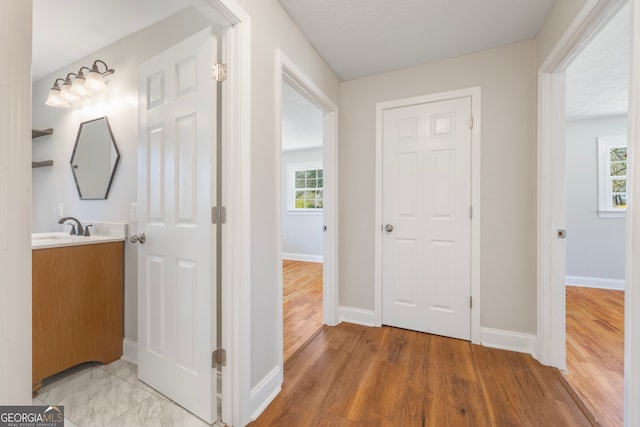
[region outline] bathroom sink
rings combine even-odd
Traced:
[[[97,235],[87,236],[77,236],[62,232],[50,232],[46,233],[32,233],[32,249],[38,249],[56,247],[81,245],[86,244],[102,243],[112,241],[124,240],[124,237],[104,236]]]
[[[50,233],[32,233],[32,240],[52,240],[70,238],[75,237],[68,234],[69,233],[59,232],[52,232]]]

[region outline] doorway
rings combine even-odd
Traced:
[[[289,174],[287,179],[287,166],[284,161],[282,146],[278,147],[276,155],[278,167],[281,171],[276,190],[276,205],[280,219],[276,225],[276,251],[280,254],[285,253],[283,222],[282,218],[288,207],[292,210],[296,203],[301,207],[298,216],[308,215],[316,217],[311,231],[316,233],[311,242],[302,242],[310,246],[286,246],[290,257],[299,262],[321,262],[321,274],[316,264],[314,277],[321,276],[321,324],[332,326],[337,324],[338,270],[338,233],[337,220],[338,208],[337,149],[337,107],[298,66],[289,59],[283,51],[277,49],[276,56],[280,71],[277,75],[277,86],[280,92],[277,123],[281,124],[277,130],[279,139],[284,142],[283,130],[285,102],[285,93],[301,105],[306,105],[316,129],[313,133],[321,138],[321,143],[315,143],[315,147],[310,150],[290,150],[294,158],[304,151],[305,160],[298,159],[298,167],[289,167]],[[284,280],[282,268],[278,268],[277,273],[284,307]],[[280,311],[279,323],[283,327],[279,330],[278,341],[284,343],[284,312]],[[280,362],[281,369],[285,363],[284,344]],[[295,256],[296,251],[304,251],[307,255]],[[287,230],[287,241],[295,237]],[[315,150],[315,161],[308,157]],[[295,188],[296,182],[306,187]],[[315,253],[310,248],[314,246],[313,239],[315,239]],[[322,215],[317,214],[320,204]],[[287,191],[287,180],[291,189]],[[317,129],[320,123],[321,132]]]
[[[559,237],[558,231],[565,228],[564,158],[565,154],[565,68],[593,36],[627,3],[631,3],[631,34],[638,34],[638,1],[612,0],[601,0],[587,3],[579,12],[574,21],[539,68],[539,79],[538,216],[538,358],[542,363],[562,369],[566,368],[565,305],[565,240]],[[625,364],[625,395],[624,412],[625,424],[636,425],[640,419],[640,412],[637,405],[640,380],[640,369],[630,361],[637,360],[637,332],[639,313],[637,309],[640,293],[636,292],[640,270],[637,263],[629,262],[637,257],[637,246],[639,226],[637,208],[634,201],[639,193],[637,187],[629,186],[630,200],[627,207],[625,266]],[[639,46],[632,43],[630,51],[631,70],[630,75],[628,135],[629,155],[636,163],[640,157],[636,149],[638,142],[638,83],[637,74]],[[631,169],[630,181],[637,180],[635,170]]]
[[[281,195],[282,260],[283,308],[283,349],[285,362],[313,336],[322,326],[323,263],[324,245],[323,241],[324,209],[323,115],[322,111],[285,80],[282,85],[281,140]]]
[[[566,349],[567,369],[563,374],[591,411],[596,420],[603,425],[622,425],[624,396],[624,306],[627,179],[627,125],[629,78],[629,5],[618,12],[593,38],[567,67],[566,78],[566,149],[565,164],[566,194]]]

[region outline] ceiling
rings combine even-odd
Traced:
[[[287,83],[283,81],[282,100],[282,150],[286,151],[303,149],[321,147],[323,142],[323,114],[321,110],[313,104]]]
[[[278,0],[304,34],[342,81],[412,66],[432,61],[466,54],[534,38],[556,0],[341,0]]]
[[[567,70],[567,94],[566,103],[567,119],[574,120],[625,114],[628,109],[629,60],[629,42],[630,38],[629,29],[629,6],[627,5],[611,20],[570,65]]]
[[[278,0],[317,50],[342,81],[446,58],[534,38],[555,0]],[[33,0],[33,79],[37,80],[124,37],[158,21],[191,4],[191,0]],[[618,16],[613,24],[601,33],[568,70],[568,113],[571,118],[609,115],[626,105],[628,66],[623,65],[627,55],[628,27],[626,18]],[[318,110],[308,102],[308,112],[294,94],[284,92],[285,101],[298,106],[289,110],[288,114],[299,116],[298,123],[305,123],[302,133],[309,133],[310,119]]]

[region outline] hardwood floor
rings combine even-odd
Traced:
[[[283,291],[284,313],[283,317],[284,325],[284,358],[285,362],[322,327],[323,321],[322,316],[323,264],[319,263],[283,260]]]
[[[464,341],[388,327],[373,328],[343,323],[335,327],[326,327],[285,364],[285,378],[281,393],[251,426],[333,426],[481,426],[589,426],[589,422],[561,380],[561,375],[556,369],[542,366],[529,355],[477,346]]]
[[[624,386],[624,291],[566,286],[567,334],[567,370],[564,375],[580,397],[591,411],[596,420],[603,426],[623,426]]]

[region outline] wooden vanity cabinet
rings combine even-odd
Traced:
[[[32,270],[33,370],[33,392],[40,388],[42,379],[84,362],[96,361],[108,364],[118,359],[122,356],[124,319],[123,298],[123,242],[107,242],[109,243],[90,244],[32,250]]]

